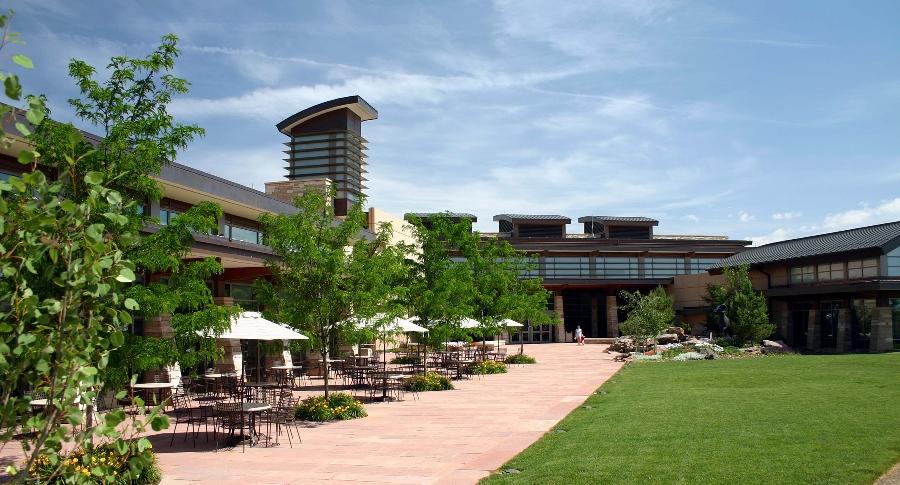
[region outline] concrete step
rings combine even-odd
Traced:
[[[612,344],[615,340],[615,338],[585,338],[585,344]]]

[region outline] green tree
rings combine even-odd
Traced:
[[[726,316],[730,319],[726,332],[734,336],[742,342],[758,342],[770,336],[776,327],[769,322],[767,302],[763,293],[754,289],[749,274],[749,266],[741,266],[725,268],[724,273],[726,280],[726,285],[708,285],[706,300],[713,308],[724,304],[727,308]]]
[[[620,328],[623,334],[630,335],[634,338],[639,349],[651,339],[663,332],[673,322],[675,315],[673,304],[673,300],[666,292],[662,286],[658,286],[648,294],[644,295],[638,291],[630,292],[623,289],[620,294],[624,301],[623,308],[628,315],[625,321],[621,323]]]
[[[22,90],[15,75],[3,74],[5,93],[14,102],[27,99],[29,111],[2,109],[18,133],[5,133],[4,143],[9,147],[14,136],[34,146],[20,151],[19,161],[27,166],[25,174],[0,183],[0,339],[0,437],[6,445],[21,426],[34,431],[19,438],[26,456],[22,470],[11,464],[6,470],[24,482],[37,458],[46,457],[51,465],[58,463],[57,455],[67,441],[88,448],[97,438],[129,456],[131,478],[135,479],[153,462],[148,439],[125,439],[144,430],[145,422],[160,430],[168,421],[155,409],[144,419],[134,419],[124,435],[118,427],[126,418],[123,410],[109,411],[101,423],[93,423],[93,404],[102,385],[101,372],[107,365],[110,353],[124,343],[123,329],[132,323],[131,312],[139,309],[138,303],[125,295],[125,286],[135,281],[135,266],[126,253],[141,241],[135,221],[138,203],[127,194],[125,179],[134,177],[119,165],[97,166],[104,151],[85,140],[79,131],[48,121],[42,98],[22,96]],[[44,413],[31,414],[31,401],[39,396],[47,399]],[[2,47],[14,38],[7,28],[10,14],[0,16],[4,34]],[[115,480],[108,466],[98,466],[94,472],[108,481]],[[31,68],[31,61],[18,54],[12,59],[21,66]],[[52,481],[60,472],[59,466],[43,480]]]
[[[362,208],[362,201],[353,204],[345,217],[336,218],[331,202],[334,192],[309,191],[294,201],[299,211],[295,214],[265,215],[260,218],[265,230],[267,242],[275,256],[266,263],[272,274],[271,281],[260,279],[253,285],[268,317],[304,333],[311,338],[313,346],[324,358],[323,373],[325,396],[329,394],[330,367],[327,361],[339,344],[358,332],[358,321],[373,318],[380,313],[396,315],[403,300],[401,281],[404,269],[402,248],[390,245],[391,229],[389,223],[365,231],[366,216]]]
[[[410,315],[416,317],[418,323],[430,331],[424,339],[430,346],[437,346],[452,338],[461,338],[460,322],[465,318],[475,315],[475,287],[471,267],[467,264],[460,264],[450,256],[460,248],[473,243],[470,221],[465,220],[454,223],[448,214],[439,214],[430,218],[427,223],[417,218],[410,220],[414,228],[415,250],[410,251],[407,260],[407,305]],[[427,353],[424,360],[427,364]]]

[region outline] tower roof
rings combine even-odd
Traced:
[[[378,112],[371,105],[358,95],[354,95],[327,101],[305,109],[290,116],[276,125],[277,129],[281,132],[289,135],[293,127],[310,119],[329,112],[345,108],[359,116],[362,121],[366,121],[378,118]]]

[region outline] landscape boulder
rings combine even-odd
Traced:
[[[663,345],[668,344],[675,343],[679,341],[679,335],[672,333],[668,333],[660,335],[656,338],[657,344]]]
[[[685,332],[683,328],[678,326],[668,327],[665,333],[668,334],[673,334],[677,335],[679,341],[683,341],[687,340]]]
[[[768,340],[763,340],[761,350],[764,353],[782,353],[791,352],[790,347],[781,340],[776,341]]]
[[[635,352],[636,348],[635,343],[633,339],[629,337],[619,337],[605,350],[608,352],[613,352],[626,353]]]

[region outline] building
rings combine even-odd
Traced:
[[[587,216],[578,218],[584,229],[582,233],[568,234],[566,228],[572,219],[562,215],[532,214],[498,214],[492,219],[498,222],[498,232],[482,233],[483,237],[504,239],[514,247],[536,257],[538,266],[533,275],[543,278],[544,286],[554,294],[547,306],[558,314],[562,323],[552,327],[527,327],[509,337],[512,342],[571,342],[576,327],[580,326],[587,338],[611,338],[619,336],[619,323],[625,316],[620,308],[620,290],[647,291],[661,285],[675,296],[677,316],[685,325],[702,326],[706,321],[707,308],[703,298],[707,284],[721,281],[721,276],[709,276],[707,269],[721,264],[727,258],[745,249],[751,241],[733,240],[723,236],[678,236],[653,234],[658,221],[644,217]],[[436,213],[409,213],[406,217],[415,216],[425,222]],[[450,213],[458,219],[469,216],[464,213]]]
[[[722,266],[749,265],[755,288],[765,292],[769,302],[771,318],[777,326],[777,334],[795,348],[813,351],[839,352],[854,351],[883,351],[900,348],[900,221],[778,242],[749,249],[725,259]],[[711,272],[720,273],[721,267]]]

